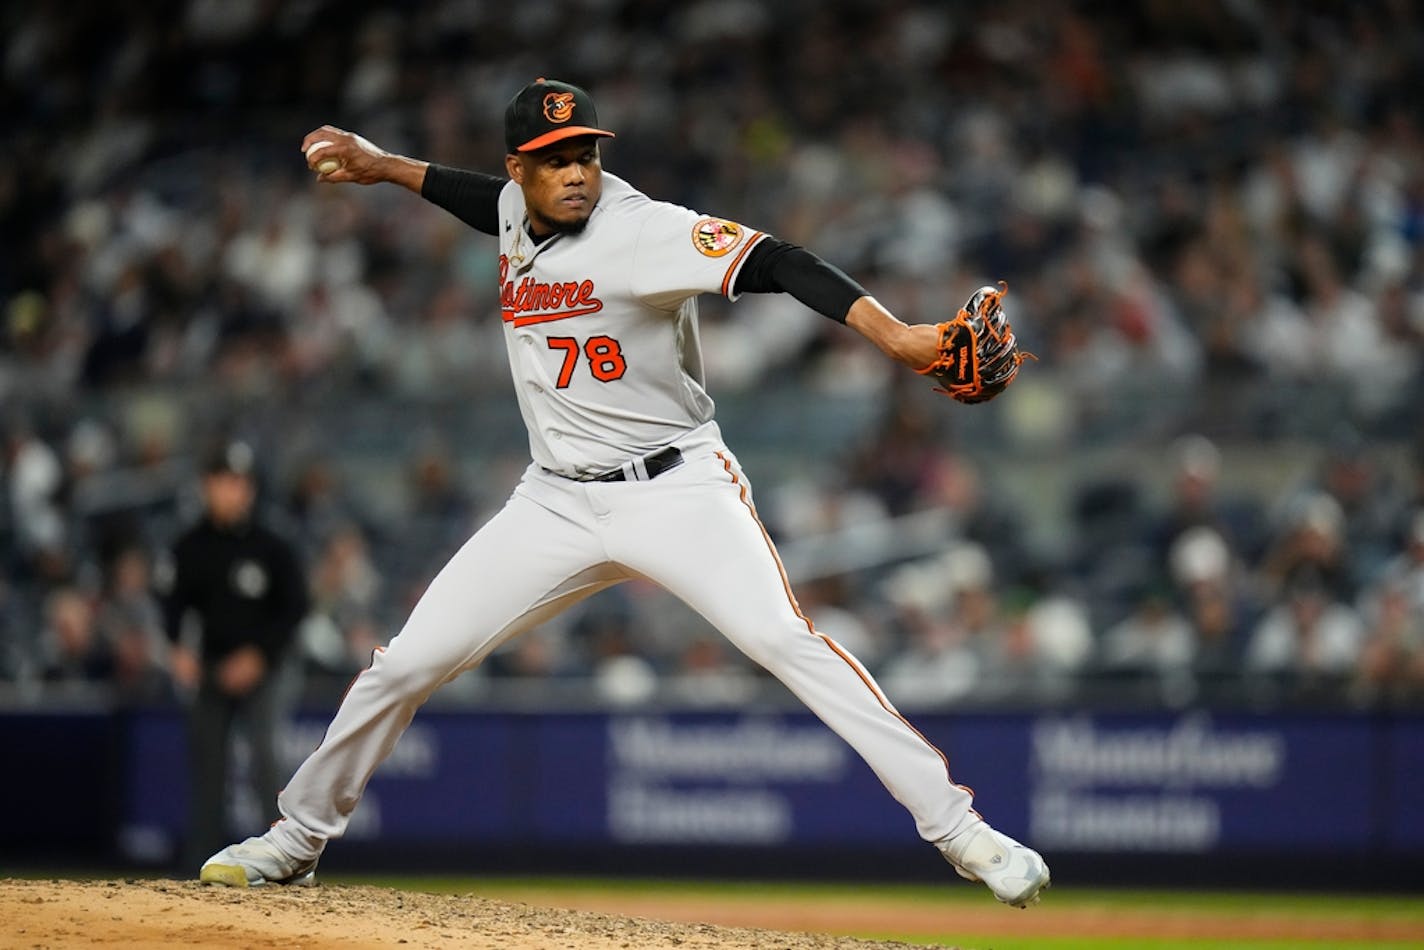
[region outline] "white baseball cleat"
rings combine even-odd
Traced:
[[[250,837],[241,843],[228,846],[215,854],[202,865],[199,877],[201,882],[236,887],[257,887],[268,883],[306,886],[315,884],[315,871],[317,860],[302,862],[289,857],[264,838]]]
[[[943,856],[965,879],[983,882],[1000,901],[1014,907],[1025,908],[1038,903],[1041,891],[1049,887],[1050,875],[1047,865],[1038,853],[996,830],[981,820],[954,836],[934,842]]]

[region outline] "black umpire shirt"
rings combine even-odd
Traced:
[[[250,520],[237,525],[218,526],[206,518],[183,534],[174,546],[174,575],[171,589],[164,603],[166,628],[170,640],[178,641],[184,616],[191,609],[201,620],[203,665],[206,670],[235,651],[250,644],[259,647],[272,668],[292,640],[309,604],[306,580],[293,548],[276,533]]]

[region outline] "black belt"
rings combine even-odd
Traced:
[[[629,480],[629,469],[632,469],[634,480],[642,480],[640,469],[646,470],[646,479],[650,480],[682,464],[683,460],[682,454],[676,446],[671,446],[614,470],[600,475],[593,476],[588,480],[604,482],[616,482]]]

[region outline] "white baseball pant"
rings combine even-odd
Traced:
[[[530,466],[503,509],[469,539],[435,577],[400,632],[351,685],[318,748],[302,763],[277,799],[282,818],[267,834],[288,855],[305,861],[317,857],[328,840],[342,835],[372,773],[391,751],[421,705],[441,685],[481,662],[494,648],[592,594],[633,576],[646,576],[698,611],[749,657],[774,675],[863,757],[891,793],[913,816],[920,836],[930,842],[960,830],[972,818],[970,790],[952,782],[945,757],[896,711],[867,671],[843,647],[816,631],[797,605],[777,554],[752,505],[749,482],[711,422],[678,441],[685,463],[648,481],[579,482]]]

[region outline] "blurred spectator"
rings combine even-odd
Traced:
[[[480,367],[492,375],[494,368],[490,363],[490,354],[498,354],[503,341],[490,339],[470,317],[477,305],[464,289],[452,284],[440,290],[413,324],[404,329],[404,343],[392,355],[394,380],[399,391],[416,394],[468,391],[482,375]]]
[[[920,489],[929,479],[942,483],[948,476],[943,473],[936,476],[930,474],[940,463],[933,421],[922,404],[901,397],[889,405],[882,423],[875,430],[873,440],[860,451],[852,463],[855,482],[877,496],[891,515],[898,515],[914,509],[920,500]]]
[[[1310,236],[1302,239],[1297,248],[1297,267],[1305,289],[1304,309],[1310,328],[1314,364],[1343,383],[1358,409],[1370,416],[1389,407],[1415,365],[1411,353],[1390,346],[1381,326],[1378,313],[1372,300],[1350,287],[1340,272],[1339,262],[1320,238]]]
[[[98,687],[106,687],[113,673],[114,658],[109,646],[97,635],[93,605],[89,597],[74,587],[58,587],[47,597],[44,606],[44,628],[40,640],[40,669],[43,680],[50,685],[86,684]]]
[[[1068,696],[1091,660],[1094,648],[1094,637],[1088,611],[1077,597],[1064,590],[1044,591],[1021,590],[1016,595],[1022,601],[1010,615],[1019,619],[1009,627],[1006,673],[1013,674],[1017,670],[1017,681],[1032,686],[1032,693],[1016,698],[1052,701]],[[1013,682],[1014,676],[1005,676],[1006,680]]]
[[[302,662],[302,694],[305,701],[316,706],[336,705],[353,677],[370,665],[373,651],[388,642],[387,633],[367,617],[348,618],[341,625],[333,617],[319,609],[315,609],[303,619],[297,635],[299,656]]]
[[[987,668],[988,654],[1005,635],[993,587],[992,566],[986,552],[978,546],[961,543],[936,560],[904,566],[887,580],[887,595],[897,608],[897,622],[903,631],[904,646],[885,660],[876,677],[893,702],[908,707],[925,707],[949,704],[967,698],[984,685],[993,672]]]
[[[1313,491],[1289,503],[1283,523],[1265,554],[1261,567],[1262,576],[1272,597],[1285,597],[1290,580],[1296,577],[1310,577],[1325,588],[1331,599],[1351,602],[1356,595],[1357,581],[1346,543],[1344,511],[1334,497],[1324,491]]]
[[[3,465],[9,517],[14,539],[15,566],[23,575],[50,584],[64,581],[72,568],[67,515],[63,503],[65,487],[63,466],[57,453],[36,434],[25,418],[11,417],[6,424]]]
[[[98,635],[108,646],[114,658],[113,683],[119,700],[128,703],[153,703],[172,700],[175,695],[168,667],[169,644],[164,634],[161,609],[152,591],[150,564],[146,551],[130,544],[119,549],[111,558],[107,568],[105,590],[98,604],[96,624]]]
[[[475,527],[469,523],[474,507],[472,500],[459,482],[457,467],[448,448],[442,441],[430,439],[413,456],[409,464],[408,474],[411,498],[410,513],[414,517],[458,526],[463,539]]]
[[[387,318],[383,301],[371,288],[359,283],[339,286],[328,280],[316,280],[306,291],[300,319],[292,328],[284,356],[285,370],[301,381],[330,383],[342,379],[362,382],[382,377],[390,353],[394,331]]]
[[[420,438],[406,466],[407,502],[398,544],[405,551],[412,552],[405,574],[427,576],[438,567],[442,559],[462,545],[478,526],[476,515],[476,497],[464,488],[458,463],[444,439],[432,434]]]
[[[1176,438],[1168,450],[1170,498],[1152,528],[1152,543],[1160,570],[1167,570],[1171,549],[1186,531],[1203,527],[1210,528],[1227,541],[1232,550],[1249,557],[1259,554],[1261,528],[1259,506],[1242,497],[1228,494],[1221,484],[1222,459],[1220,449],[1212,440],[1198,434],[1189,434]]]
[[[1281,602],[1268,611],[1252,633],[1245,657],[1246,668],[1253,674],[1270,677],[1294,690],[1314,688],[1349,679],[1355,671],[1363,645],[1364,629],[1360,616],[1349,604],[1339,599],[1324,578],[1310,567],[1301,567],[1286,579]]]
[[[356,525],[348,524],[338,528],[330,534],[310,572],[311,607],[339,620],[370,617],[380,600],[382,585],[381,576],[370,558],[364,533]]]
[[[1407,528],[1399,550],[1383,567],[1379,576],[1380,585],[1396,589],[1404,596],[1409,607],[1420,619],[1424,621],[1424,507],[1415,510],[1407,520]]]
[[[7,576],[0,574],[0,683],[12,683],[31,680],[34,675],[34,659],[30,641],[33,626],[25,616],[25,612],[17,600],[17,595]]]
[[[310,570],[310,606],[296,637],[307,677],[310,698],[336,699],[353,676],[370,664],[372,652],[390,639],[377,620],[377,607],[382,589],[382,577],[369,557],[366,540],[360,528],[353,524],[344,524],[331,532]]]
[[[1306,315],[1292,299],[1269,284],[1264,264],[1253,256],[1244,261],[1238,261],[1227,276],[1227,284],[1223,298],[1223,322],[1239,327],[1238,346],[1243,357],[1251,361],[1250,369],[1259,370],[1276,379],[1308,381],[1316,370],[1311,349],[1310,328]]]
[[[338,698],[352,677],[370,665],[373,650],[391,640],[376,614],[383,586],[382,577],[367,552],[365,534],[354,524],[344,524],[331,532],[310,570],[310,605],[297,636],[310,699],[324,701]]]
[[[1142,593],[1133,612],[1104,632],[1101,647],[1101,662],[1104,669],[1116,674],[1167,679],[1184,676],[1189,679],[1195,655],[1195,638],[1191,625],[1175,608],[1166,591],[1153,586]]]
[[[1092,606],[1095,622],[1101,626],[1108,617],[1120,617],[1129,606],[1133,593],[1153,577],[1154,567],[1150,514],[1143,496],[1145,486],[1127,474],[1115,472],[1107,475],[1095,475],[1073,490],[1070,501],[1067,568],[1072,578],[1082,586],[1084,596]]]
[[[1013,502],[994,486],[991,479],[974,460],[963,453],[944,447],[941,440],[922,474],[922,481],[917,490],[918,506],[949,512],[963,537],[983,547],[989,555],[1002,584],[1026,582],[1034,567],[1021,514]]]
[[[285,501],[284,512],[294,520],[294,528],[309,558],[315,558],[322,542],[348,524],[358,523],[356,505],[348,496],[334,461],[328,455],[317,453],[302,460],[293,479]]]
[[[93,314],[95,324],[83,362],[81,381],[88,386],[102,388],[134,383],[142,378],[146,354],[151,342],[153,313],[146,277],[137,265],[128,265],[121,273]]]
[[[967,698],[979,684],[981,662],[963,631],[946,621],[927,617],[912,626],[907,635],[905,647],[890,657],[879,670],[876,678],[894,703],[908,709],[945,705]]]
[[[1424,697],[1424,615],[1412,605],[1408,593],[1401,587],[1386,583],[1379,586],[1368,600],[1365,612],[1367,627],[1360,659],[1356,698],[1373,704],[1382,701],[1405,702]]]
[[[1316,480],[1319,489],[1338,504],[1342,518],[1343,546],[1353,566],[1352,572],[1358,582],[1376,573],[1390,553],[1404,505],[1397,486],[1379,460],[1375,449],[1353,429],[1343,428],[1333,433],[1323,451]]]
[[[1222,688],[1236,679],[1242,667],[1241,660],[1255,615],[1242,567],[1220,534],[1210,527],[1196,527],[1183,532],[1169,552],[1171,576],[1183,618],[1190,625],[1194,642],[1192,666],[1199,690],[1206,690],[1202,698],[1209,700],[1221,694]]]
[[[642,705],[657,692],[660,672],[657,654],[640,641],[636,614],[624,591],[620,589],[607,592],[589,601],[570,627],[569,636],[586,658],[587,666],[580,669],[565,664],[555,668],[562,673],[579,672],[589,676],[597,696],[612,705]],[[711,650],[704,650],[692,658],[707,664],[708,670],[721,665],[722,656]],[[541,642],[550,643],[547,635]]]
[[[273,312],[292,309],[299,303],[315,281],[317,251],[308,223],[304,218],[306,210],[304,204],[282,204],[259,212],[260,220],[252,221],[249,229],[238,234],[228,243],[223,261],[224,274],[252,292],[255,304]]]

